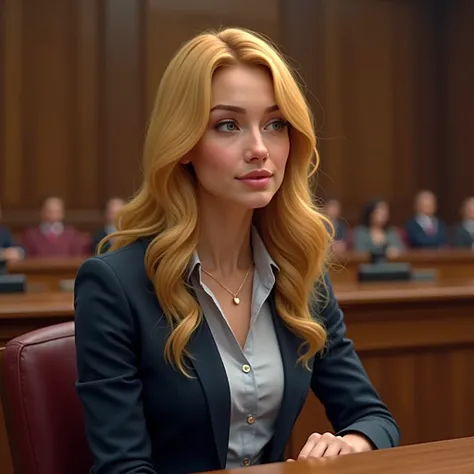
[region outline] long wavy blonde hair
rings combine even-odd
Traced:
[[[265,66],[269,70],[273,79],[275,98],[283,115],[290,125],[290,153],[282,185],[267,207],[254,211],[254,222],[270,254],[280,268],[276,279],[275,302],[278,314],[289,329],[303,340],[299,360],[307,367],[310,359],[325,346],[326,328],[311,314],[315,284],[321,279],[331,237],[326,226],[329,222],[318,210],[312,198],[310,178],[319,166],[312,116],[299,85],[281,54],[263,38],[248,30],[229,28],[200,34],[182,46],[169,64],[160,83],[146,137],[143,164],[144,179],[140,191],[122,210],[117,219],[118,231],[105,238],[100,245],[111,239],[111,250],[121,248],[143,237],[152,237],[145,255],[145,266],[171,330],[165,349],[165,358],[186,375],[186,357],[192,356],[186,349],[188,341],[202,321],[202,312],[186,281],[187,270],[199,240],[199,219],[195,177],[180,161],[200,140],[208,123],[211,104],[211,88],[213,75],[218,68],[240,64]]]

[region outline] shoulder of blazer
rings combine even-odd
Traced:
[[[109,251],[91,258],[100,260],[109,267],[120,281],[127,286],[127,283],[136,283],[142,281],[147,284],[151,283],[147,276],[144,259],[146,250],[149,243],[143,239],[140,239],[120,249]]]

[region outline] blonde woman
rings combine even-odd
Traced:
[[[285,447],[310,387],[324,404],[336,434],[319,433],[317,425],[297,459],[345,454],[395,446],[399,439],[398,427],[374,390],[347,336],[343,318],[324,270],[330,239],[323,217],[313,205],[308,179],[314,170],[315,138],[309,109],[295,79],[279,53],[259,36],[238,28],[200,34],[181,48],[169,65],[160,84],[145,144],[143,184],[137,196],[119,213],[118,231],[104,240],[113,239],[111,251],[88,260],[78,272],[75,291],[78,392],[84,406],[88,440],[95,459],[93,474],[118,474],[187,473],[283,461]]]

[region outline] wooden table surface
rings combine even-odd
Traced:
[[[279,463],[267,465],[244,468],[246,470],[239,469],[216,471],[214,473],[240,474],[244,472],[248,474],[474,474],[474,438],[471,437],[403,447],[383,450],[367,453],[307,461]]]
[[[0,295],[0,321],[10,318],[21,319],[32,318],[73,316],[73,294],[69,292],[49,292],[45,293],[41,292],[28,292],[26,293],[17,293]]]
[[[390,261],[410,263],[415,271],[433,271],[440,279],[467,278],[474,278],[474,252],[470,250],[450,249],[443,250],[411,250]],[[9,264],[8,269],[11,273],[24,274],[27,278],[28,284],[39,288],[43,291],[58,291],[62,281],[74,279],[80,265],[84,260],[83,256],[74,258],[30,258]],[[363,253],[347,252],[334,258],[330,271],[333,281],[338,282],[357,282],[357,273],[359,265],[369,261],[368,255]]]
[[[360,283],[352,282],[334,282],[335,293],[341,306],[364,304],[379,304],[384,303],[432,301],[460,300],[468,298],[474,298],[474,278],[472,279],[454,279],[435,281],[418,282],[414,281],[408,282]],[[49,316],[64,316],[73,314],[73,292],[33,292],[0,295],[0,320],[12,317],[19,318],[25,318]]]

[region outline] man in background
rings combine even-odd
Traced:
[[[462,222],[458,225],[454,232],[453,243],[454,246],[460,248],[474,249],[474,197],[468,197],[464,202],[461,209],[462,218],[463,218]]]
[[[345,251],[347,247],[347,227],[345,222],[341,218],[341,208],[340,201],[334,198],[330,198],[326,200],[325,209],[325,214],[330,220],[334,228],[334,249],[339,252]]]
[[[9,229],[3,226],[0,226],[0,260],[10,261],[14,261],[19,260],[24,256],[24,251],[14,243]],[[1,206],[0,208],[0,220],[1,218]]]
[[[437,207],[437,201],[435,196],[431,191],[423,190],[418,193],[415,197],[415,217],[406,223],[405,229],[408,242],[410,247],[415,248],[440,248],[445,246],[447,242],[446,229],[446,225],[436,217]]]
[[[28,257],[42,257],[46,258],[57,257],[70,257],[84,255],[88,249],[85,249],[84,241],[73,227],[64,225],[65,206],[63,201],[60,197],[54,196],[49,196],[43,200],[40,213],[41,219],[39,226],[30,229],[25,233],[23,246]]]
[[[116,231],[116,219],[119,212],[125,204],[125,200],[115,197],[108,200],[105,207],[104,218],[104,227],[95,233],[92,240],[92,244],[91,253],[94,254],[97,252],[97,248],[101,240],[110,234]],[[102,247],[102,252],[106,252],[110,247],[110,242],[106,242],[103,248]]]

